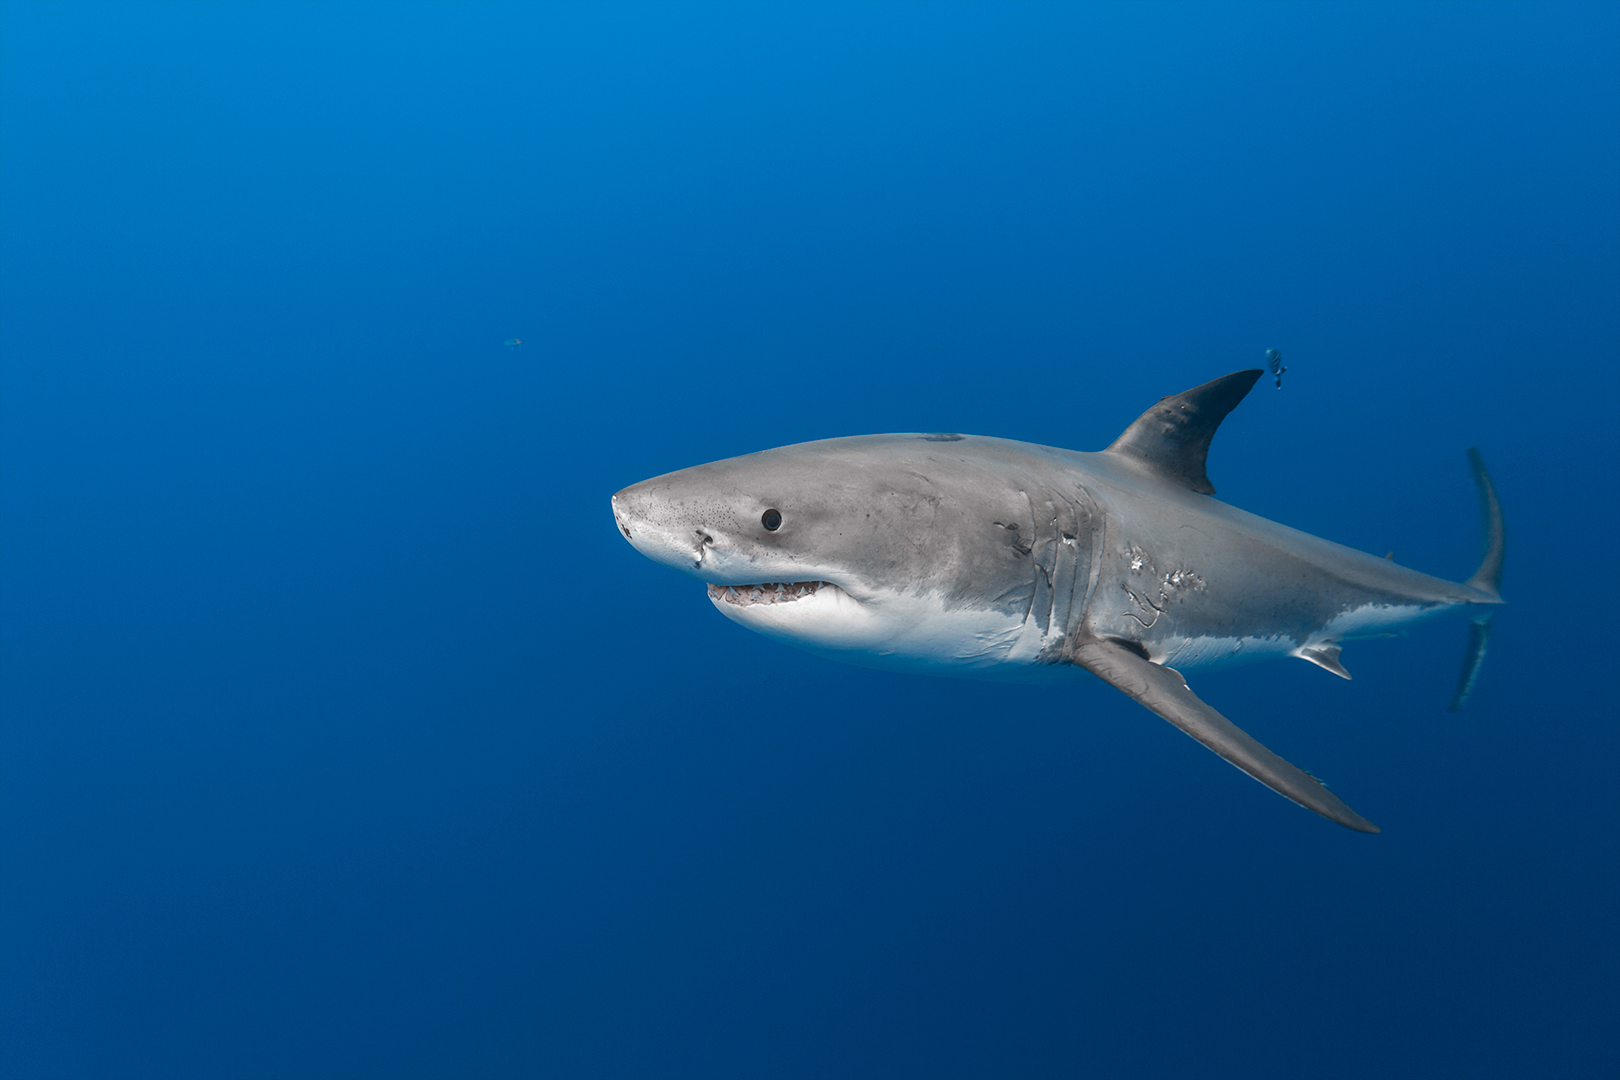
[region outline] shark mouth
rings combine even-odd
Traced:
[[[789,603],[814,595],[824,588],[837,588],[828,582],[818,581],[782,582],[732,586],[713,584],[706,586],[711,599],[740,607]]]

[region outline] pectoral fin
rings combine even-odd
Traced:
[[[1079,644],[1072,653],[1074,662],[1136,700],[1255,779],[1298,804],[1344,826],[1361,832],[1378,833],[1378,828],[1354,812],[1312,776],[1275,755],[1197,697],[1174,670],[1155,664],[1118,641],[1092,638]]]

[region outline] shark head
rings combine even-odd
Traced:
[[[1015,635],[1028,605],[1031,571],[1021,555],[1020,536],[1028,534],[1028,501],[1013,485],[987,482],[982,469],[952,452],[966,440],[954,435],[892,435],[827,440],[775,449],[681,470],[625,488],[611,498],[615,520],[622,535],[643,555],[706,582],[710,600],[724,615],[756,631],[800,645],[897,661],[960,663],[965,619],[972,649],[984,648],[986,639]]]

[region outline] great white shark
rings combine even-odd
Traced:
[[[1499,500],[1477,450],[1468,451],[1482,504],[1486,554],[1473,578],[1455,584],[1251,515],[1215,499],[1205,465],[1213,433],[1264,372],[1246,369],[1158,401],[1102,452],[1078,452],[998,438],[945,433],[892,434],[830,439],[778,448],[673,472],[627,487],[611,497],[617,527],[638,552],[705,581],[715,608],[750,629],[839,659],[913,671],[1015,679],[1091,674],[1121,690],[1240,769],[1296,803],[1359,832],[1380,831],[1309,774],[1271,752],[1194,694],[1182,673],[1274,657],[1298,657],[1347,679],[1340,645],[1460,609],[1470,616],[1471,634],[1452,708],[1459,709],[1478,675],[1500,591],[1505,536]]]

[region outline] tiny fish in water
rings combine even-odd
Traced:
[[[1273,349],[1267,349],[1265,355],[1266,362],[1270,373],[1274,375],[1276,388],[1280,389],[1282,376],[1288,369],[1282,365],[1282,358],[1279,350]]]
[[[509,348],[516,348],[520,347],[522,343],[520,339],[514,338],[506,339],[503,344]]]

